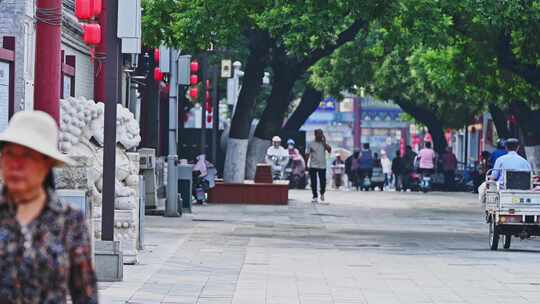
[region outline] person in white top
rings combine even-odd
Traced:
[[[384,187],[386,188],[391,184],[392,170],[392,163],[390,159],[389,159],[385,150],[381,150],[381,163],[382,169],[384,176]]]
[[[272,170],[278,170],[283,171],[285,167],[289,161],[289,154],[287,150],[281,146],[281,138],[278,136],[274,136],[272,140],[272,144],[267,150],[265,158],[266,163],[272,165]]]

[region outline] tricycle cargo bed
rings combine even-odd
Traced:
[[[534,191],[528,191],[512,190],[506,191],[493,192],[486,192],[486,211],[504,214],[527,215],[540,215],[540,192]]]

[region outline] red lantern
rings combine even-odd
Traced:
[[[99,24],[85,24],[81,27],[83,27],[83,40],[86,44],[91,45],[97,45],[101,43],[101,28]]]
[[[164,75],[161,71],[159,67],[156,67],[154,70],[154,79],[157,81],[162,81],[164,79]]]
[[[190,84],[193,85],[197,85],[199,80],[198,79],[198,75],[194,74],[193,73],[190,77]]]
[[[160,60],[160,50],[157,48],[155,48],[154,51],[154,60],[155,64],[158,64]]]
[[[199,71],[199,63],[196,61],[192,61],[190,65],[190,69],[191,73],[198,73]]]
[[[91,0],[76,0],[75,5],[75,14],[78,19],[85,20],[91,19],[93,16],[93,1]]]
[[[189,92],[189,96],[194,100],[198,98],[198,91],[197,87],[192,87]]]
[[[101,14],[102,10],[102,0],[93,0],[93,15],[95,16],[99,16]]]

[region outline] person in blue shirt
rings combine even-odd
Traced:
[[[517,151],[519,147],[519,142],[516,138],[512,138],[505,141],[506,146],[507,154],[504,155],[497,158],[494,164],[491,176],[491,179],[501,182],[505,171],[522,171],[531,172],[532,168],[529,162],[524,158],[518,155]]]
[[[492,180],[497,181],[500,186],[504,186],[502,184],[505,171],[519,171],[532,172],[532,168],[530,164],[526,159],[522,157],[517,153],[519,146],[519,140],[512,138],[505,142],[507,154],[501,156],[496,159],[491,175],[488,178]],[[478,189],[479,199],[482,204],[485,204],[486,193],[487,189],[486,182],[483,182]]]
[[[493,151],[490,158],[490,164],[491,168],[493,168],[497,159],[502,156],[507,154],[507,150],[505,148],[505,142],[503,139],[499,139],[497,143],[497,145],[496,150]]]

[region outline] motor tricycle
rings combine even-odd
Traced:
[[[540,185],[538,177],[532,177],[531,172],[519,171],[507,171],[503,173],[503,179],[501,183],[490,179],[490,174],[486,174],[485,193],[481,199],[485,209],[485,219],[489,226],[489,246],[491,250],[497,250],[501,241],[504,249],[509,249],[511,245],[512,237],[518,238],[522,240],[530,238],[534,236],[540,236]]]

